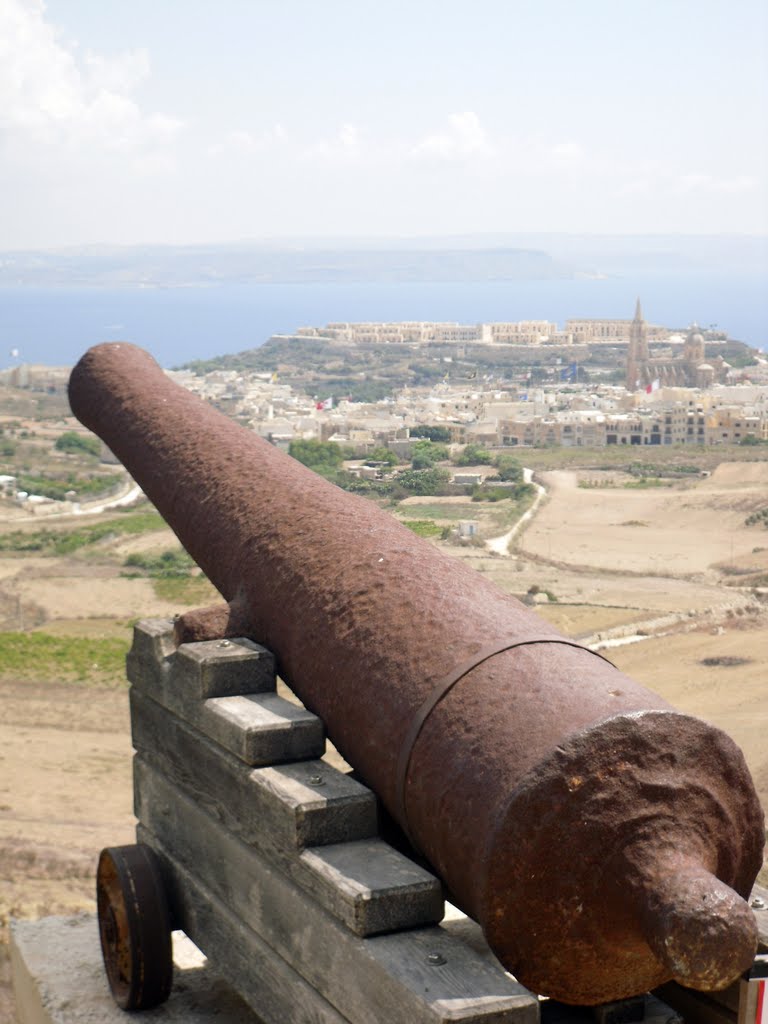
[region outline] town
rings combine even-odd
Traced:
[[[494,448],[558,446],[753,444],[768,440],[768,361],[755,353],[741,368],[730,365],[720,352],[708,358],[705,350],[726,347],[728,335],[694,326],[684,333],[646,324],[639,302],[632,320],[568,320],[564,333],[548,321],[471,325],[424,323],[359,324],[335,323],[323,328],[300,328],[293,337],[327,339],[329,343],[363,347],[410,345],[438,352],[443,378],[431,385],[402,387],[377,402],[359,402],[339,393],[316,400],[285,382],[278,367],[269,373],[214,370],[201,376],[189,370],[172,371],[170,375],[278,446],[312,438],[350,446],[359,457],[382,445],[404,458],[428,427],[440,427],[452,444],[471,444]],[[509,374],[484,373],[472,364],[469,342],[524,351],[557,344],[557,355],[547,369],[525,367],[525,360]],[[623,384],[616,381],[617,372],[599,362],[599,353],[609,346],[613,359],[623,360]],[[592,355],[588,372],[568,349]],[[453,343],[454,355],[445,355],[447,342]]]
[[[385,494],[387,480],[410,493],[447,493],[459,488],[474,489],[481,498],[491,486],[520,483],[502,469],[510,449],[672,446],[758,445],[768,442],[768,362],[760,352],[730,341],[725,332],[693,326],[683,331],[647,324],[639,300],[632,320],[568,320],[564,332],[548,321],[467,325],[421,322],[385,323],[333,323],[323,327],[302,327],[295,334],[276,336],[254,352],[261,358],[261,368],[195,366],[165,371],[173,379],[276,446],[317,464],[333,452],[331,478],[352,490]],[[354,358],[395,351],[414,354],[433,382],[404,384],[394,363],[384,396],[367,402],[345,392],[346,384],[360,377],[375,379],[377,370],[339,376],[338,352],[345,350]],[[70,369],[19,364],[0,374],[0,382],[10,386],[64,396]],[[0,480],[5,498],[45,516],[63,508],[62,502],[21,490],[11,469]],[[303,347],[309,338],[319,349],[311,359]],[[733,366],[722,353],[735,352]],[[73,490],[65,499],[79,500]]]

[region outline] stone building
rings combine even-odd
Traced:
[[[689,331],[680,356],[655,360],[650,354],[648,326],[643,317],[640,300],[638,299],[634,318],[630,327],[627,361],[626,388],[630,392],[660,386],[676,386],[705,389],[725,380],[730,366],[720,355],[712,363],[706,362],[704,337],[695,323]]]
[[[571,318],[566,321],[565,332],[570,335],[574,344],[583,345],[607,345],[627,343],[631,338],[634,321],[626,319],[577,319]],[[644,332],[646,339],[654,341],[663,341],[669,337],[669,331],[666,327],[644,324]]]

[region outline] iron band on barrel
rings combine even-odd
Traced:
[[[407,780],[410,763],[414,748],[422,729],[431,713],[437,705],[459,681],[484,662],[506,651],[524,646],[549,643],[553,643],[581,649],[600,658],[610,664],[614,664],[601,654],[573,641],[553,635],[540,635],[511,641],[496,642],[484,646],[437,684],[420,707],[412,721],[400,750],[397,767],[397,784],[396,788],[397,816],[409,841],[415,849],[419,849],[409,826],[406,795]]]

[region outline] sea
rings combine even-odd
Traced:
[[[174,368],[189,362],[258,347],[274,334],[292,334],[299,326],[322,325],[330,321],[378,321],[417,320],[468,323],[546,319],[563,326],[567,318],[632,318],[639,297],[646,321],[682,330],[693,323],[725,331],[731,337],[768,352],[768,286],[763,272],[742,271],[738,273],[693,271],[658,274],[648,272],[615,277],[496,282],[236,284],[158,288],[137,287],[121,289],[0,287],[0,369],[20,362],[71,367],[90,346],[105,341],[129,341],[149,350],[164,368]]]

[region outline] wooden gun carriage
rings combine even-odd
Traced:
[[[504,971],[483,940],[479,927],[461,914],[444,916],[443,891],[437,878],[378,837],[377,802],[371,791],[321,758],[326,742],[321,719],[277,694],[274,659],[266,649],[244,638],[174,645],[171,621],[147,620],[138,625],[128,659],[138,844],[104,850],[98,868],[99,925],[107,975],[115,1001],[124,1009],[146,1009],[167,999],[172,983],[171,928],[182,928],[266,1024],[429,1024],[446,1021],[493,1024],[535,1024],[540,1015],[575,1021],[587,1011],[543,1003]],[[715,999],[672,986],[664,994],[668,1003],[683,1000],[687,1019],[724,1023],[737,1020],[739,988]],[[602,1021],[669,1020],[673,1011],[650,996],[596,1008]],[[759,983],[742,986],[740,1024],[757,1024]],[[768,913],[757,912],[763,952],[768,951]]]

